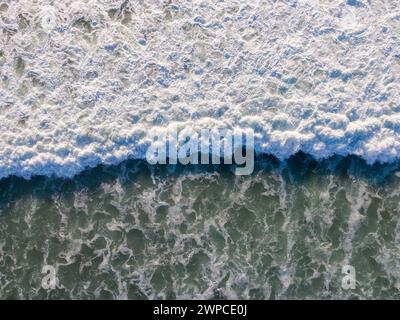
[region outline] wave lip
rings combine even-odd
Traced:
[[[54,151],[33,153],[31,148],[22,147],[11,153],[7,156],[3,154],[0,158],[0,179],[12,175],[29,179],[36,175],[40,175],[67,178],[71,177],[86,169],[95,167],[102,164],[115,165],[128,159],[146,159],[146,152],[151,144],[143,132],[142,138],[131,138],[132,142],[124,144],[113,143],[107,149],[100,144],[89,144],[83,148],[75,146],[67,151],[63,148],[63,154],[53,148]],[[292,132],[287,140],[273,140],[274,136],[263,136],[255,140],[255,153],[259,155],[264,154],[272,155],[280,160],[284,160],[301,152],[308,154],[317,160],[322,160],[337,155],[343,156],[356,155],[365,160],[367,164],[382,163],[390,163],[398,160],[398,151],[394,152],[393,145],[383,143],[384,139],[376,145],[382,148],[367,149],[369,144],[365,143],[365,149],[352,150],[349,146],[343,147],[345,141],[333,143],[324,148],[320,148],[322,142],[309,140],[301,146],[301,133],[298,140]],[[279,139],[284,135],[280,134]],[[25,150],[22,154],[20,150]],[[164,128],[159,131],[167,130]],[[64,153],[68,155],[63,157]],[[368,154],[369,150],[373,151]]]

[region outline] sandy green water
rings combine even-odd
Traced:
[[[399,243],[400,211],[400,179],[397,174],[398,164],[368,166],[357,158],[333,158],[319,163],[302,154],[284,162],[268,157],[258,160],[256,170],[252,176],[238,177],[232,174],[229,167],[197,167],[149,166],[140,161],[128,161],[116,167],[100,167],[87,171],[72,179],[66,180],[37,177],[28,181],[16,178],[0,180],[0,299],[59,299],[189,299],[194,298],[217,299],[229,298],[250,299],[331,299],[400,298],[400,248]],[[347,290],[342,287],[342,265],[353,265],[356,272],[356,288]],[[47,264],[56,269],[57,288],[45,290],[42,286],[42,269]]]

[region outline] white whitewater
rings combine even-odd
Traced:
[[[0,2],[0,25],[2,32],[0,39],[0,178],[15,175],[27,178],[39,174],[69,177],[89,167],[120,162],[128,158],[144,158],[149,142],[145,135],[150,129],[165,130],[170,126],[200,128],[252,128],[255,132],[256,152],[272,154],[283,160],[301,150],[319,159],[335,155],[358,155],[369,163],[396,161],[400,155],[400,1],[339,0],[231,1],[125,1],[121,0],[77,1],[54,1],[16,0]]]

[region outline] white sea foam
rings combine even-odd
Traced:
[[[318,158],[351,154],[362,156],[368,163],[394,161],[400,157],[400,3],[396,0],[352,0],[216,1],[132,1],[113,0],[83,1],[7,0],[0,3],[1,28],[0,49],[0,178],[12,175],[27,177],[39,174],[62,176],[71,176],[87,168],[103,163],[117,163],[128,158],[144,158],[149,144],[146,134],[152,127],[162,130],[172,127],[254,129],[256,151],[272,154],[283,160],[301,150]]]

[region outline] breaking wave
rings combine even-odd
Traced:
[[[0,2],[0,21],[3,35],[0,40],[0,179],[12,175],[28,178],[34,175],[70,177],[89,167],[105,164],[115,164],[130,158],[143,159],[149,143],[146,134],[150,129],[163,131],[171,127],[253,129],[255,133],[255,151],[285,159],[301,151],[319,159],[337,155],[357,155],[370,164],[377,162],[392,162],[400,158],[400,5],[399,1],[295,1],[165,1],[63,1],[51,5],[46,1],[18,0]]]

